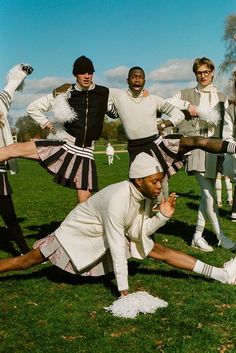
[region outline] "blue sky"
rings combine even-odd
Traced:
[[[3,89],[7,71],[13,66],[21,62],[31,64],[34,68],[34,72],[27,79],[24,93],[16,94],[10,113],[13,117],[24,115],[27,104],[34,99],[49,92],[58,85],[67,81],[74,82],[74,78],[71,73],[73,61],[82,54],[92,58],[96,70],[94,80],[97,84],[103,84],[113,87],[126,87],[126,76],[129,67],[137,65],[145,69],[147,76],[147,86],[151,93],[155,93],[165,97],[170,96],[183,86],[191,86],[195,82],[191,69],[193,60],[197,57],[206,56],[211,58],[217,66],[223,61],[225,50],[225,45],[223,38],[225,20],[229,14],[236,14],[236,5],[235,0],[155,0],[151,1],[131,0],[96,0],[2,0],[0,18],[0,77]]]

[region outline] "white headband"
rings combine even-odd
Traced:
[[[141,178],[158,173],[163,172],[163,169],[161,165],[157,159],[151,156],[146,153],[142,152],[142,153],[138,154],[134,160],[131,164],[129,172],[129,177],[130,179]]]

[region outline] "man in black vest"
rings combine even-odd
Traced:
[[[38,140],[10,145],[7,153],[10,158],[14,155],[21,157],[37,160],[50,172],[54,175],[54,181],[59,184],[77,189],[78,200],[80,203],[85,201],[90,197],[92,192],[97,190],[97,176],[92,145],[92,141],[99,139],[103,126],[104,117],[107,110],[108,95],[109,91],[106,87],[95,85],[93,81],[94,66],[91,60],[85,56],[81,56],[75,60],[73,67],[73,74],[76,79],[76,84],[65,84],[51,93],[32,102],[27,109],[28,114],[40,125],[42,129],[48,129],[51,133],[46,140]],[[56,119],[52,122],[46,117],[45,113],[52,110]]]

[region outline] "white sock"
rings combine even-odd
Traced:
[[[226,189],[227,193],[227,200],[228,202],[232,202],[233,197],[232,188],[232,184],[229,178],[225,178]]]
[[[197,225],[196,228],[195,232],[193,236],[193,238],[195,241],[202,237],[203,231],[204,231],[204,227],[202,226]]]
[[[227,283],[228,281],[228,273],[223,268],[219,268],[212,266],[209,265],[199,260],[197,260],[193,270],[193,272],[200,274],[205,277],[207,277],[218,281],[223,283]]]
[[[217,178],[215,183],[215,187],[216,193],[217,203],[220,204],[222,203],[221,192],[222,194],[222,184],[221,179]]]

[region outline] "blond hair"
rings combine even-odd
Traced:
[[[215,68],[215,66],[213,62],[209,59],[205,57],[201,57],[203,58],[196,58],[194,61],[192,69],[195,74],[197,73],[198,68],[202,65],[208,65],[206,66],[210,69],[209,70],[213,71]]]

